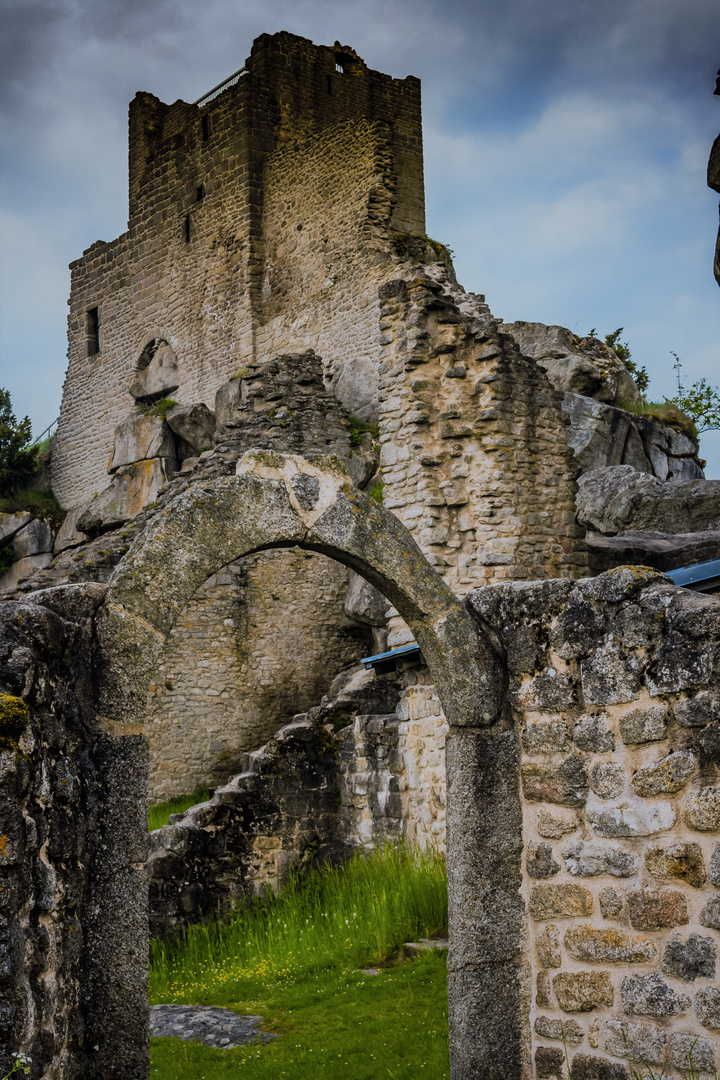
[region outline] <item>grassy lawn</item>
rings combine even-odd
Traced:
[[[447,932],[447,887],[444,862],[437,854],[388,849],[291,884],[279,898],[244,911],[229,922],[193,927],[183,940],[170,948],[155,947],[151,965],[151,1002],[219,1005],[263,1017],[263,1029],[283,1036],[264,1047],[257,1045],[222,1051],[170,1038],[152,1040],[151,1080],[218,1080],[240,1075],[249,1078],[304,1078],[345,1076],[350,1080],[382,1078],[449,1077],[445,955],[428,954],[411,963],[400,963],[402,942]],[[380,975],[366,975],[358,968],[383,964]]]

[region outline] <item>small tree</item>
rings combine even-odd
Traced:
[[[631,358],[631,353],[627,342],[620,342],[620,336],[625,328],[621,327],[605,336],[605,344],[613,350],[629,371],[640,393],[644,400],[649,384],[649,376],[645,367],[639,367]]]
[[[10,395],[8,391],[0,388],[0,496],[9,496],[24,485],[35,472],[37,468],[37,458],[36,449],[30,445],[31,435],[31,421],[27,416],[19,422],[13,413]]]
[[[678,393],[672,397],[665,397],[666,404],[675,406],[680,409],[692,419],[699,434],[708,430],[720,430],[720,388],[711,386],[705,378],[695,381],[687,390],[683,385],[680,373],[682,362],[677,354],[673,352],[676,362],[675,366],[678,373]]]

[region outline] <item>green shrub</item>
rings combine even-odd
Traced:
[[[27,416],[19,422],[13,414],[10,393],[4,389],[0,389],[0,496],[8,496],[28,481],[38,468],[36,448],[31,445],[31,421]]]
[[[154,831],[168,824],[170,814],[183,813],[191,807],[210,798],[212,793],[207,787],[201,787],[194,792],[172,798],[149,808],[149,831]]]
[[[369,423],[352,414],[348,418],[351,430],[350,437],[351,446],[360,446],[362,442],[362,435],[367,432],[377,437],[379,429],[377,423]]]

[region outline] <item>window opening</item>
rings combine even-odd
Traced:
[[[341,63],[337,62],[336,63],[335,68],[336,72],[340,73],[344,73],[344,67]]]
[[[100,353],[99,332],[99,308],[95,307],[87,310],[85,319],[86,339],[86,356],[90,357]]]
[[[208,141],[209,137],[209,118],[207,114],[201,115],[201,121],[202,141]]]
[[[190,216],[189,214],[185,216],[184,223],[184,239],[185,243],[190,243]]]
[[[196,201],[202,201],[205,195],[205,189],[203,184],[196,187]]]
[[[332,76],[328,75],[326,78],[326,90],[328,95],[332,95]]]

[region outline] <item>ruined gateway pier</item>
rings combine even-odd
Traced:
[[[253,825],[237,838],[248,868],[256,841],[276,840],[288,865],[305,865],[311,838],[297,823],[281,838],[252,813],[256,792],[272,790],[261,766],[281,747],[300,778],[323,728],[309,708],[368,642],[419,642],[429,670],[406,675],[396,714],[353,720],[345,731],[349,785],[370,742],[395,741],[398,829],[413,842],[442,842],[446,819],[450,904],[449,1004],[453,1080],[560,1077],[567,1042],[574,1080],[625,1080],[629,1058],[680,1078],[691,1046],[701,1076],[720,1065],[717,954],[720,941],[720,602],[685,591],[647,566],[627,566],[589,577],[587,544],[576,517],[576,413],[623,433],[603,463],[644,477],[648,491],[670,479],[704,486],[695,443],[677,433],[634,426],[616,403],[633,390],[628,373],[610,351],[534,358],[531,323],[505,329],[483,300],[457,285],[448,253],[425,236],[419,82],[371,72],[353,50],[279,34],[259,37],[242,72],[195,105],[138,94],[130,111],[130,221],[119,239],[94,245],[73,265],[68,368],[51,479],[68,516],[54,542],[0,607],[1,690],[0,1029],[6,1052],[24,1050],[42,1080],[147,1080],[148,1068],[147,965],[147,803],[190,781],[224,780],[249,749],[256,765],[153,839],[150,885],[166,889],[152,914],[171,927],[190,859],[177,840],[248,820]],[[285,632],[298,656],[286,701],[275,695],[284,649],[267,595],[293,597]],[[357,792],[344,808],[342,842],[386,826]],[[297,792],[296,804],[322,808],[329,773]],[[253,882],[238,872],[217,904],[226,911]],[[206,695],[206,667],[223,672],[225,698]],[[321,813],[329,843],[342,832],[334,815]],[[254,885],[281,882],[279,860]],[[562,383],[564,362],[581,383]],[[213,875],[217,862],[193,867]]]

